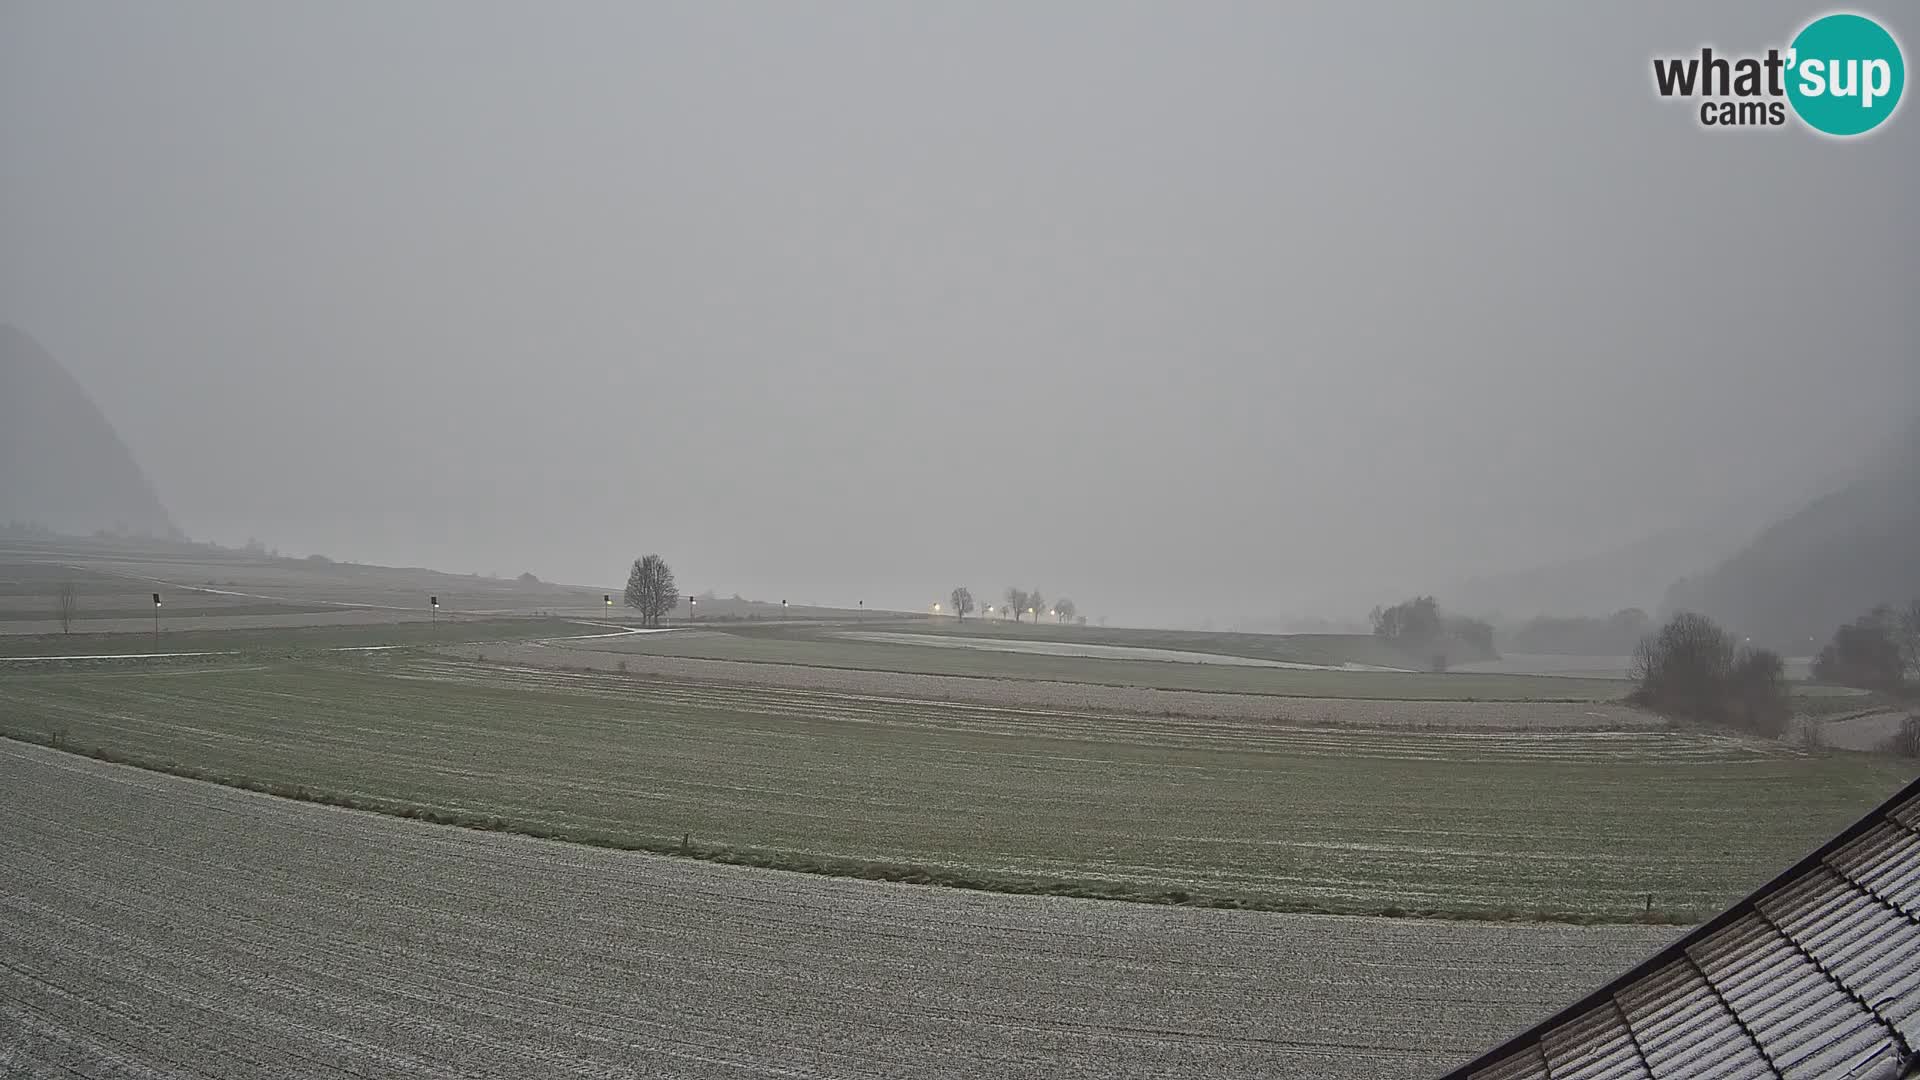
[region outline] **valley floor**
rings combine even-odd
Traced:
[[[725,866],[457,829],[283,800],[0,740],[0,1076],[362,1077],[1369,1077],[1434,1073],[1530,1022],[1649,952],[1678,931],[1658,927],[1477,924],[1205,910],[932,889]]]

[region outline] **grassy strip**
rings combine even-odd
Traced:
[[[1120,882],[972,875],[937,866],[872,862],[795,852],[703,845],[684,835],[679,841],[589,829],[566,829],[541,821],[512,818],[383,798],[345,794],[307,785],[276,783],[120,752],[106,746],[81,746],[58,734],[0,728],[0,737],[126,766],[289,799],[481,831],[510,833],[603,848],[835,877],[925,885],[1018,895],[1043,895],[1188,907],[1340,916],[1408,918],[1487,922],[1532,922],[1589,925],[1621,924],[1692,925],[1702,921],[1700,913],[1652,908],[1625,920],[1578,912],[1510,908],[1408,909],[1397,906],[1340,906],[1178,890],[1148,891]]]

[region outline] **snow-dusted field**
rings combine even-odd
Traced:
[[[1077,642],[968,637],[955,635],[848,631],[838,635],[844,638],[928,647],[960,648],[1041,655],[1279,668],[1295,670],[1344,671],[1402,671],[1409,670],[1352,663],[1333,665],[1303,663],[1203,652]]]
[[[1350,913],[1445,912],[1628,920],[1651,896],[1666,919],[1716,910],[1897,785],[1897,766],[1864,758],[1809,755],[1787,745],[1694,734],[1357,724],[1124,713],[1088,708],[971,704],[949,699],[465,662],[387,649],[278,659],[7,665],[0,674],[0,732],[236,781],[314,792],[397,813],[423,812],[628,848],[674,850],[686,835],[706,851],[748,852],[757,864],[861,876],[962,881],[1011,892],[1046,891]],[[1376,708],[1430,709],[1430,703],[1306,702],[1351,721]]]
[[[1825,743],[1832,748],[1860,751],[1875,751],[1899,732],[1907,716],[1916,714],[1909,710],[1887,710],[1850,716],[1822,724],[1822,736]]]
[[[1631,678],[1633,656],[1593,656],[1589,655],[1508,653],[1497,660],[1462,663],[1454,666],[1454,670],[1462,672],[1604,678],[1627,680]],[[1786,676],[1791,679],[1807,679],[1810,675],[1811,657],[1788,657],[1784,660]]]
[[[1430,1074],[1523,1026],[1656,947],[1674,929],[1454,923],[1278,915],[995,895],[753,870],[440,827],[266,797],[1,741],[0,745],[0,1075],[268,1078],[636,1077],[1091,1078],[1370,1077]]]
[[[1017,708],[1093,709],[1113,712],[1257,720],[1310,724],[1554,731],[1574,729],[1641,730],[1663,727],[1665,722],[1654,715],[1613,703],[1577,701],[1548,702],[1404,700],[1210,692],[1039,679],[1005,679],[713,659],[602,650],[587,647],[601,643],[557,640],[549,644],[504,644],[444,649],[449,654],[544,666],[565,666],[610,672],[619,669],[638,675],[796,689],[886,694]]]

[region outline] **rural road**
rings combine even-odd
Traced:
[[[1468,924],[1277,915],[984,894],[754,870],[453,829],[257,795],[0,741],[0,1077],[730,1077],[1380,1077],[1432,1073],[1564,1003],[1674,935],[1672,928]]]

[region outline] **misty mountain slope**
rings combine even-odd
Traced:
[[[1748,500],[1737,503],[1692,525],[1664,530],[1601,552],[1501,573],[1476,576],[1449,587],[1443,596],[1457,610],[1522,618],[1543,614],[1565,615],[1582,614],[1600,615],[1630,607],[1654,609],[1675,581],[1734,554],[1764,525],[1777,518],[1785,502]]]
[[[82,387],[29,335],[10,325],[0,324],[0,523],[32,523],[68,534],[87,534],[99,529],[165,537],[176,533],[171,520],[123,441]]]
[[[1747,634],[1790,648],[1824,640],[1838,626],[1880,603],[1901,604],[1920,596],[1920,424],[1917,420],[1892,450],[1862,467],[1845,487],[1816,499],[1797,512],[1769,526],[1742,549],[1698,577],[1677,583],[1667,597],[1668,608],[1700,610]]]

